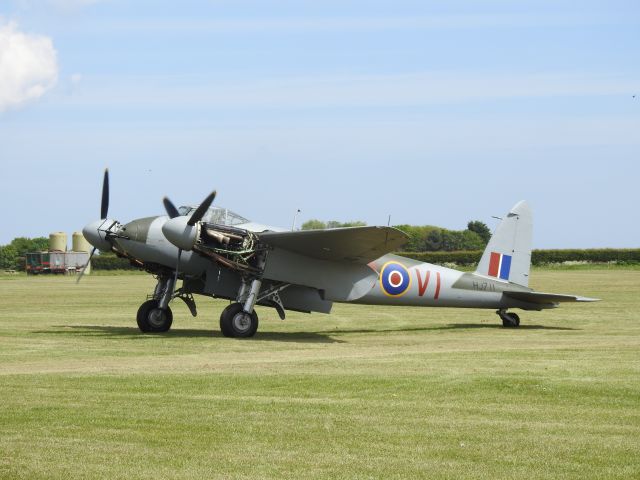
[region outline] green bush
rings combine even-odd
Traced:
[[[532,264],[536,266],[568,262],[608,263],[613,262],[621,264],[640,264],[640,249],[566,249],[562,250],[532,250]],[[424,262],[437,264],[450,263],[465,266],[473,265],[479,262],[483,252],[478,249],[473,251],[433,252],[400,252],[399,255]]]
[[[427,252],[444,251],[449,252],[482,249],[486,246],[486,242],[479,233],[471,230],[450,230],[427,225],[423,226],[401,225],[394,226],[404,232],[410,237],[404,247],[405,251],[410,252]]]
[[[25,257],[26,253],[44,251],[48,250],[49,246],[49,239],[45,237],[30,238],[22,237],[14,238],[11,243],[0,247],[0,268],[7,269],[14,269],[22,271],[25,269]]]
[[[326,222],[316,219],[312,219],[302,224],[301,230],[311,230],[326,229],[341,228],[350,227],[367,226],[366,222],[360,221],[359,220],[344,222],[340,222],[335,220],[331,220]]]
[[[463,266],[473,265],[478,263],[482,255],[482,250],[476,250],[472,251],[456,251],[448,252],[444,251],[430,252],[399,252],[398,255],[414,259],[418,261],[436,264],[453,263]]]
[[[92,262],[92,268],[95,270],[134,270],[138,268],[132,266],[128,260],[123,258],[118,257],[113,254],[104,253],[93,257]]]
[[[534,250],[532,253],[532,263],[535,265],[542,265],[556,263],[561,263],[571,261],[584,261],[594,263],[607,263],[611,262],[622,263],[640,263],[640,249],[564,249],[560,250]]]

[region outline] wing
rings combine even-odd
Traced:
[[[286,232],[267,232],[259,233],[260,240],[269,245],[317,259],[346,262],[357,264],[366,264],[386,254],[397,250],[407,241],[408,237],[404,232],[392,227],[355,227],[320,230],[313,230]]]
[[[536,304],[545,304],[565,302],[592,302],[600,300],[598,299],[570,295],[536,292],[508,291],[504,291],[503,294],[508,297],[518,300]]]

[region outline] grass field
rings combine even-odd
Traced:
[[[521,329],[500,329],[498,317],[492,311],[376,307],[336,305],[332,316],[292,314],[283,323],[272,310],[260,309],[261,326],[254,340],[223,339],[216,326],[223,302],[201,298],[198,318],[192,320],[184,304],[174,303],[174,330],[164,335],[141,335],[135,324],[135,311],[154,285],[149,276],[131,275],[88,277],[78,286],[69,278],[0,276],[0,478],[50,479],[91,478],[454,478],[640,478],[640,269],[585,270],[535,270],[534,288],[604,298],[597,304],[567,305],[554,311],[523,313]]]

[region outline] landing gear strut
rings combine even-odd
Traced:
[[[224,309],[220,318],[220,326],[223,336],[244,338],[251,337],[256,333],[258,326],[258,316],[254,308],[258,300],[260,291],[262,284],[262,280],[260,276],[242,278],[242,282],[237,294],[236,303],[233,303]],[[265,260],[265,254],[263,253],[257,256],[255,266],[259,271],[263,271]]]
[[[167,332],[171,327],[173,320],[173,314],[168,304],[172,297],[175,285],[175,279],[172,277],[160,277],[154,292],[153,298],[143,303],[138,310],[137,315],[137,323],[140,330],[144,333],[158,333]]]
[[[502,320],[503,327],[508,328],[514,328],[519,327],[520,323],[520,319],[518,315],[514,313],[507,312],[507,309],[501,309],[496,312]]]

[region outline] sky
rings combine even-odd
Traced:
[[[640,1],[408,1],[344,0],[250,1],[0,0],[0,245],[20,236],[45,236],[54,231],[74,232],[99,217],[103,168],[110,168],[111,194],[109,216],[122,222],[163,213],[162,197],[167,195],[178,205],[198,204],[214,188],[219,193],[215,202],[259,223],[289,227],[298,208],[298,225],[310,219],[366,222],[371,225],[410,224],[464,229],[469,220],[482,220],[494,229],[496,220],[518,201],[528,200],[534,212],[534,248],[640,247]]]

